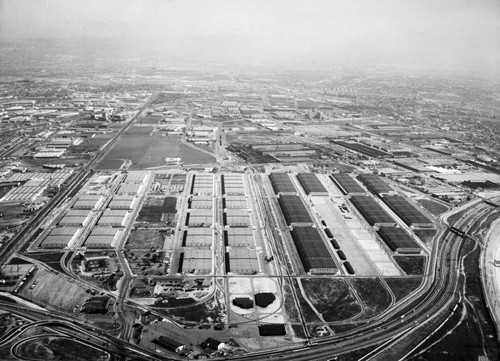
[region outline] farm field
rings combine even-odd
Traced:
[[[204,153],[195,150],[183,144],[179,136],[166,136],[158,132],[153,132],[153,127],[144,126],[140,127],[134,126],[127,133],[123,135],[97,167],[99,169],[117,169],[117,161],[130,160],[132,163],[130,170],[143,170],[152,167],[156,167],[165,165],[165,158],[170,157],[177,157],[181,159],[181,162],[189,164],[203,164],[215,162],[215,158]]]

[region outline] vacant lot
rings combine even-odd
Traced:
[[[348,284],[343,279],[303,279],[302,283],[307,296],[318,312],[322,313],[323,318],[328,322],[344,320],[351,318],[360,312],[361,308],[353,294]]]
[[[383,284],[376,278],[360,278],[356,279],[353,279],[352,282],[359,296],[365,305],[366,307],[363,317],[366,318],[372,317],[380,313],[386,309],[391,305],[391,297],[389,292]]]
[[[153,248],[157,249],[163,247],[165,236],[165,230],[153,229],[133,229],[130,233],[125,246],[129,249],[149,249]]]
[[[425,268],[425,256],[394,256],[394,259],[403,271],[408,275],[423,275]]]
[[[446,206],[436,201],[431,200],[427,199],[417,199],[416,201],[422,206],[430,213],[436,216],[438,216],[443,213],[449,210],[449,207]]]
[[[147,197],[145,202],[140,211],[136,221],[139,222],[146,222],[151,224],[155,224],[159,226],[163,226],[166,224],[170,225],[173,221],[175,217],[176,211],[176,207],[177,197]]]
[[[143,126],[141,127],[133,127],[125,134],[121,138],[115,145],[99,165],[98,169],[114,169],[112,168],[107,168],[110,160],[117,161],[115,160],[129,159],[132,163],[130,170],[140,170],[148,168],[161,166],[165,164],[165,158],[170,157],[180,157],[182,162],[189,164],[200,164],[211,163],[215,161],[213,157],[204,153],[195,150],[182,144],[180,136],[166,136],[158,132],[153,132],[153,127]]]
[[[76,305],[81,305],[85,299],[89,298],[90,294],[86,292],[87,290],[76,283],[68,280],[67,278],[55,273],[46,271],[45,269],[38,269],[37,271],[31,279],[22,290],[19,294],[30,301],[32,299],[36,304],[45,305],[68,311],[72,311]],[[32,283],[38,279],[38,282],[34,288],[30,288]]]
[[[433,239],[437,232],[435,229],[415,229],[414,232],[415,235],[421,240],[428,245],[430,245]]]
[[[394,294],[396,298],[396,302],[402,299],[411,293],[419,287],[422,282],[422,277],[412,277],[410,278],[386,278],[384,279]]]

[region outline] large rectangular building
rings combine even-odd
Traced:
[[[84,194],[85,195],[80,195],[73,205],[72,204],[72,208],[77,209],[96,209],[102,200],[102,196],[100,195]]]
[[[110,227],[106,227],[98,226],[99,227],[94,227],[83,245],[88,248],[100,248],[98,249],[107,248],[114,248],[119,238],[119,234],[124,230]]]
[[[422,252],[420,247],[411,236],[402,229],[397,227],[382,227],[378,230],[378,234],[391,250],[394,252],[402,254],[419,254]]]
[[[357,178],[373,193],[378,196],[382,194],[389,194],[394,192],[394,189],[388,184],[380,176],[373,174],[360,174]]]
[[[293,183],[289,177],[288,173],[271,173],[269,176],[275,194],[296,194],[297,191]]]
[[[202,274],[207,274],[212,272],[212,256],[213,252],[211,250],[204,248],[199,249],[185,249],[184,254],[183,252],[182,271],[183,273]]]
[[[296,227],[291,232],[294,243],[298,252],[304,268],[306,272],[313,274],[334,274],[338,272],[338,268],[331,256],[328,249],[325,244],[318,229],[310,227]]]
[[[315,173],[300,173],[296,176],[307,195],[328,195],[328,192],[324,186],[318,178]]]
[[[183,246],[188,247],[212,247],[214,237],[214,233],[213,229],[209,228],[199,227],[201,228],[190,228],[184,232],[183,239]]]
[[[251,247],[255,246],[253,231],[251,228],[245,227],[236,227],[234,228],[230,228],[224,231],[224,240],[226,246],[235,247]]]
[[[344,173],[335,173],[330,177],[334,183],[340,190],[340,191],[346,195],[361,195],[366,193],[365,189],[353,178],[349,175]]]
[[[405,223],[409,226],[414,227],[432,227],[433,223],[421,212],[416,208],[407,200],[400,196],[386,196],[382,198],[383,202],[388,205],[391,210]]]
[[[195,174],[192,178],[191,194],[196,194],[213,195],[214,189],[214,178],[212,174]]]
[[[351,196],[349,200],[366,220],[371,226],[394,226],[397,224],[395,220],[377,203],[377,201],[370,196]]]
[[[310,216],[308,211],[306,207],[299,196],[293,195],[281,195],[278,200],[281,210],[283,214],[288,225],[293,226],[308,225],[312,225],[315,223]]]

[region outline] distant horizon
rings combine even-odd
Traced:
[[[127,0],[88,1],[72,0],[0,0],[0,40],[14,42],[20,40],[60,40],[78,43],[95,40],[116,42],[126,50],[152,49],[158,54],[193,54],[204,58],[247,57],[249,62],[265,59],[274,63],[292,63],[298,58],[310,59],[319,64],[356,62],[431,69],[454,68],[494,76],[500,73],[500,2],[489,0],[468,1],[462,0],[392,0],[347,2],[338,0],[318,0],[311,2],[300,0],[243,1],[239,0],[200,0],[170,1],[148,0],[139,1]]]

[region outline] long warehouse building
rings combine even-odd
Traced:
[[[293,195],[281,195],[278,199],[279,204],[286,221],[289,226],[310,226],[314,223],[310,216],[308,211],[304,204],[299,196]]]
[[[419,246],[406,231],[400,228],[394,227],[381,227],[378,231],[379,235],[382,239],[392,251],[397,253],[404,254],[421,254],[421,249]]]
[[[405,199],[400,196],[387,196],[382,198],[383,202],[388,205],[391,210],[409,226],[416,227],[432,227],[433,223],[421,212]]]
[[[316,228],[308,227],[296,227],[291,232],[293,240],[305,270],[307,272],[311,274],[336,274],[338,270],[337,266],[333,260],[319,232]]]
[[[371,226],[396,226],[396,221],[378,204],[376,200],[369,196],[351,196],[350,201]]]

